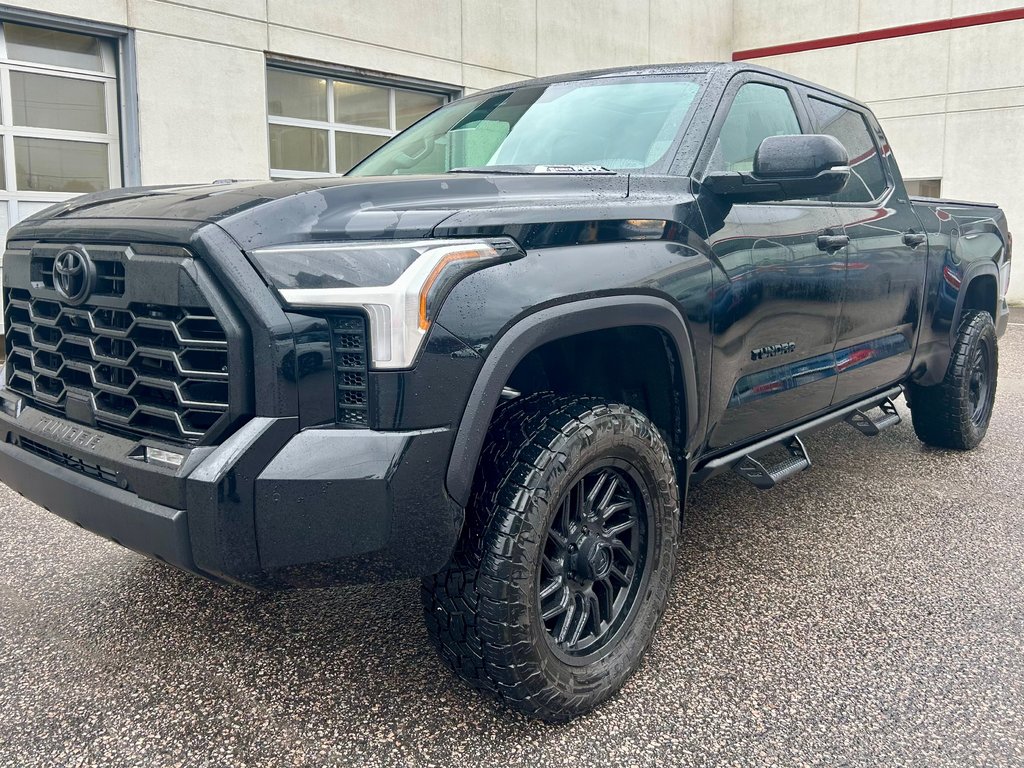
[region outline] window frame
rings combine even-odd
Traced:
[[[268,146],[267,166],[270,179],[328,178],[340,176],[346,173],[337,170],[336,145],[336,134],[342,132],[391,138],[401,131],[397,129],[396,90],[413,91],[441,97],[443,106],[462,95],[462,89],[456,86],[408,78],[394,77],[383,74],[370,74],[345,68],[267,56],[264,69],[266,79],[271,69],[326,79],[327,83],[326,95],[327,109],[325,121],[271,115],[269,109],[269,83],[267,83],[266,113]],[[270,125],[297,127],[326,131],[328,135],[328,171],[277,169],[270,165]],[[388,89],[388,128],[365,126],[336,121],[333,82],[340,82],[371,86]]]
[[[843,207],[877,208],[885,200],[892,196],[896,187],[894,178],[887,158],[887,154],[879,143],[877,132],[872,113],[864,107],[833,94],[815,88],[801,87],[800,94],[812,126],[812,133],[820,133],[823,127],[819,124],[809,103],[811,98],[841,108],[859,115],[880,162],[886,182],[885,188],[877,197],[867,201],[842,201],[833,199],[833,196],[828,196],[827,201],[834,206]]]
[[[107,145],[107,177],[110,188],[141,183],[138,131],[138,100],[134,32],[126,27],[56,15],[44,12],[3,6],[0,10],[0,24],[14,24],[101,38],[103,42],[103,72],[11,59],[7,57],[6,34],[2,33],[0,69],[4,86],[0,91],[0,114],[4,122],[0,127],[0,138],[4,151],[4,172],[7,189],[0,190],[0,204],[6,206],[9,228],[23,219],[18,210],[19,201],[29,203],[57,203],[80,196],[83,192],[56,192],[11,189],[17,186],[14,145],[14,136],[99,143]],[[102,82],[104,86],[104,107],[107,133],[98,133],[14,125],[10,75],[12,71]]]
[[[765,85],[782,89],[788,96],[803,135],[814,133],[811,118],[802,93],[797,83],[756,70],[744,70],[734,74],[726,83],[713,116],[706,130],[704,139],[693,163],[691,172],[695,181],[700,182],[707,173],[723,125],[739,91],[743,86],[752,83]],[[790,200],[761,202],[757,203],[737,203],[737,205],[760,205],[791,206],[796,205],[816,207],[832,205],[831,201],[811,198],[795,198]]]

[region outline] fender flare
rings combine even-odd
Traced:
[[[635,294],[575,300],[539,310],[516,322],[498,338],[485,358],[470,395],[456,434],[446,476],[448,494],[463,507],[468,503],[476,469],[491,419],[500,398],[502,389],[517,365],[530,352],[548,342],[592,331],[631,326],[654,327],[664,332],[674,344],[683,376],[685,432],[688,445],[698,428],[698,392],[692,340],[684,318],[675,304],[661,297]]]
[[[950,328],[950,350],[955,347],[957,335],[963,311],[963,307],[971,282],[978,277],[985,275],[992,275],[996,282],[996,296],[997,306],[992,310],[997,314],[993,314],[993,321],[998,320],[999,282],[999,272],[994,262],[983,260],[972,263],[965,268]]]

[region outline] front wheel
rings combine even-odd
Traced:
[[[668,600],[680,517],[678,491],[671,454],[656,427],[636,409],[591,398],[567,398],[543,394],[524,397],[503,406],[491,427],[478,471],[462,540],[450,563],[438,574],[423,581],[423,597],[428,630],[443,660],[467,682],[529,715],[550,721],[564,721],[590,710],[615,693],[638,666]]]
[[[923,442],[932,446],[962,450],[971,450],[980,443],[986,432],[991,418],[995,396],[998,367],[997,340],[994,324],[990,313],[972,310],[964,314],[945,377],[942,382],[934,386],[924,387],[911,384],[909,390],[913,425],[918,438]]]

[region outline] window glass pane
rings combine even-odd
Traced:
[[[17,204],[17,221],[21,221],[56,204],[53,202],[37,202],[19,201]]]
[[[701,87],[698,82],[672,78],[630,78],[524,86],[515,90],[480,95],[446,105],[399,135],[382,150],[356,169],[356,175],[436,173],[460,167],[511,165],[558,165],[569,164],[598,165],[613,169],[647,168],[665,159]]]
[[[917,180],[906,180],[905,182],[907,191],[909,195],[921,197],[941,198],[941,179],[919,179]]]
[[[4,152],[4,145],[2,141],[0,141],[0,188],[7,189],[5,157]],[[4,208],[6,211],[6,202],[0,200],[0,208]]]
[[[335,123],[343,123],[382,128],[390,128],[388,89],[354,83],[334,82],[335,118]]]
[[[769,136],[801,134],[800,126],[788,94],[784,89],[759,83],[747,83],[739,89],[723,125],[709,167],[709,171],[729,171],[752,172],[755,154],[761,142]]]
[[[328,172],[328,131],[302,127],[275,125],[271,124],[270,129],[270,164],[273,169]]]
[[[9,58],[12,59],[72,68],[102,71],[102,41],[95,37],[42,28],[6,23],[4,27]]]
[[[402,130],[408,127],[427,114],[441,106],[444,102],[444,98],[437,95],[411,91],[395,90],[396,128]]]
[[[13,71],[11,75],[11,89],[15,125],[106,133],[106,126],[104,95],[104,84],[99,82]]]
[[[323,121],[327,121],[327,81],[323,78],[270,68],[267,72],[268,110],[271,115]]]
[[[887,187],[883,163],[864,118],[860,113],[811,97],[809,101],[820,132],[837,138],[846,149],[849,156],[851,176],[844,189],[828,198],[839,202],[869,202],[879,197]]]
[[[18,190],[27,190],[78,193],[94,192],[109,189],[108,147],[104,144],[61,140],[20,137],[14,138]]]
[[[346,172],[365,157],[387,141],[389,137],[365,134],[361,134],[339,131],[335,133],[336,151],[336,166],[338,174]]]

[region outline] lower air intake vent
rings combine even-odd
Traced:
[[[21,438],[19,444],[22,449],[72,470],[112,485],[118,485],[117,475],[114,471],[94,462],[87,461],[61,451],[52,449],[27,438]]]
[[[341,315],[330,317],[332,349],[334,358],[337,407],[337,420],[342,426],[357,427],[369,426],[369,390],[367,332],[365,319],[358,315]]]

